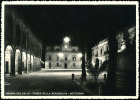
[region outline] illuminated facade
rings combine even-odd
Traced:
[[[31,72],[38,71],[41,69],[41,65],[42,49],[42,44],[33,34],[30,29],[18,15],[18,14],[16,11],[16,9],[13,9],[9,7],[5,7],[5,16],[4,25],[5,23],[4,32],[4,45],[5,43],[4,48],[5,51],[4,56],[5,54],[4,64],[5,68],[4,66],[5,75],[10,75],[14,76],[18,74],[30,73]]]
[[[130,26],[132,27],[126,27],[126,28],[122,30],[117,32],[116,35],[116,37],[118,45],[118,51],[117,51],[118,53],[123,52],[127,49],[125,48],[131,48],[135,49],[136,48],[135,45],[135,37],[136,31],[135,33],[136,27],[134,26]],[[108,60],[109,56],[109,49],[108,42],[109,42],[107,38],[101,41],[96,45],[92,48],[92,63],[94,67],[95,65],[96,59],[99,59],[99,69],[100,67],[103,63],[103,62]],[[129,43],[129,46],[126,47],[126,45],[128,45]]]
[[[108,40],[107,38],[101,41],[95,46],[92,48],[92,63],[94,67],[95,65],[96,59],[99,59],[99,69],[100,67],[104,61],[107,61],[109,56],[108,51],[109,51]]]
[[[63,44],[60,46],[53,46],[55,47],[47,46],[46,48],[45,63],[45,68],[50,69],[80,69],[81,67],[82,60],[81,62],[82,53],[80,52],[78,47],[76,46],[71,46],[70,43],[70,39],[69,37],[65,37],[63,41]]]

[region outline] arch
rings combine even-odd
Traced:
[[[5,50],[5,66],[4,70],[6,74],[12,74],[13,72],[12,68],[13,69],[14,68],[13,63],[14,58],[13,49],[10,45],[8,45]]]
[[[30,66],[31,68],[30,63],[30,54],[28,52],[27,57],[27,73],[31,72],[30,71]]]
[[[22,69],[23,73],[26,73],[27,72],[26,65],[26,58],[27,60],[26,53],[24,52],[22,52]]]
[[[21,60],[21,53],[19,49],[16,49],[15,56],[15,74],[21,74],[22,73]]]

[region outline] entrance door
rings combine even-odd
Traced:
[[[9,71],[8,68],[9,68],[9,64],[7,60],[6,63],[6,73],[5,71],[6,75]]]
[[[67,68],[67,63],[65,63],[64,66],[64,68]]]
[[[51,69],[51,63],[49,63],[49,69]]]

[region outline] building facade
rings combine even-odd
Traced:
[[[93,66],[95,66],[96,60],[97,59],[99,59],[99,69],[100,67],[103,63],[103,62],[108,60],[109,54],[108,55],[109,48],[108,43],[108,39],[107,38],[101,41],[96,45],[92,48],[92,62]]]
[[[70,43],[70,39],[67,37],[65,37],[63,41],[63,44],[60,46],[48,46],[46,47],[45,62],[45,68],[48,69],[81,69],[82,60],[81,62],[81,60],[82,54],[79,49],[78,46],[71,46]]]
[[[33,34],[30,28],[25,24],[24,20],[20,18],[20,17],[16,11],[16,9],[6,6],[5,9],[4,27],[4,57],[5,55],[4,64],[4,68],[5,74],[9,74],[13,76],[14,76],[17,74],[21,74],[28,73],[40,70],[41,63],[42,49],[42,44]]]
[[[135,43],[136,41],[134,41],[135,40],[135,37],[136,35],[135,34],[137,33],[135,31],[136,29],[135,29],[136,27],[135,26],[127,27],[124,29],[123,30],[119,31],[116,33],[116,38],[118,43],[118,51],[117,51],[119,54],[120,52],[124,52],[126,50],[126,44],[131,44],[127,48],[131,47],[132,48],[133,47],[135,49],[136,47],[135,47]],[[108,44],[109,41],[108,41],[108,38],[107,38],[101,41],[99,43],[92,48],[92,64],[93,64],[93,66],[95,66],[96,59],[99,59],[99,68],[100,68],[104,61],[107,61],[109,59],[109,45]],[[134,45],[131,47],[131,45]],[[127,42],[127,41],[129,41]]]

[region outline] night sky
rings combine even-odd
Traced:
[[[118,31],[126,27],[131,25],[135,25],[136,19],[136,10],[135,6],[124,5],[122,6],[100,5],[102,6],[96,5],[27,5],[29,6],[23,5],[15,5],[13,8],[17,11],[20,18],[24,20],[25,24],[29,26],[30,27],[32,32],[41,40],[44,45],[50,45],[57,44],[55,45],[62,43],[63,36],[67,36],[71,37],[71,43],[74,45],[84,44],[86,48],[91,49],[91,47],[95,45],[98,42],[105,38],[106,38],[109,33],[113,34],[116,32],[112,33],[112,30],[118,30]]]

